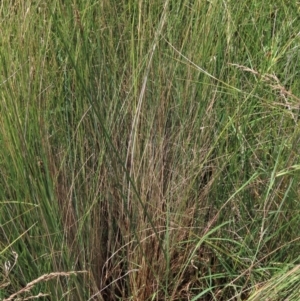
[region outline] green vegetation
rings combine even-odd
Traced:
[[[242,1],[216,0],[206,1],[170,0],[160,1],[66,0],[42,1],[1,1],[0,8],[0,225],[0,300],[7,300],[92,300],[143,300],[264,301],[299,300],[300,278],[299,240],[300,208],[299,108],[300,100],[300,50],[299,1]]]

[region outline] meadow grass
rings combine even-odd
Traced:
[[[299,82],[300,52],[299,4],[280,1],[174,1],[94,1],[21,1],[3,1],[0,5],[1,24],[0,57],[1,61],[0,88],[0,299],[83,300],[250,300],[298,300],[299,282],[299,174],[300,166],[298,152],[300,135],[299,120],[300,86]]]

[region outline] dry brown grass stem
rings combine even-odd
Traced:
[[[46,282],[57,277],[62,276],[68,277],[71,275],[76,275],[80,273],[87,273],[87,271],[72,271],[68,272],[57,272],[46,274],[45,274],[34,280],[30,282],[23,288],[18,291],[19,292],[14,293],[7,298],[2,301],[11,301],[16,297],[21,294],[31,291],[36,284],[40,282]],[[30,297],[32,299],[41,297],[46,295],[41,293],[36,296],[34,296]],[[22,299],[25,300],[29,300],[29,297],[26,299]]]
[[[0,284],[0,289],[1,289],[8,286],[9,284],[10,286],[10,282],[7,282]]]
[[[150,52],[149,59],[143,80],[141,91],[139,96],[138,103],[132,124],[132,127],[130,135],[127,154],[126,158],[126,162],[125,166],[128,166],[129,158],[132,165],[133,165],[135,152],[135,148],[137,132],[137,127],[139,122],[139,118],[141,113],[141,109],[146,89],[146,86],[148,81],[148,77],[150,70],[154,54],[165,23],[167,15],[167,10],[169,1],[165,1],[164,7],[161,19],[157,29],[152,47]],[[132,179],[134,167],[131,167],[129,173],[129,174]],[[130,184],[129,182],[128,197],[128,201],[130,197]],[[128,204],[129,206],[129,201]]]
[[[295,100],[299,102],[300,102],[300,98],[296,96],[290,91],[287,90],[280,82],[277,76],[273,74],[261,74],[257,71],[248,67],[236,64],[230,63],[228,64],[235,67],[236,67],[244,71],[249,72],[253,74],[258,76],[274,90],[279,91],[281,96],[286,97],[290,97]],[[289,109],[299,109],[299,106],[293,107],[293,105],[289,103],[285,104],[289,106]],[[278,104],[280,103],[275,103]]]

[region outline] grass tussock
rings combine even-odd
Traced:
[[[1,61],[0,88],[0,299],[85,300],[227,300],[297,300],[299,277],[299,155],[299,49],[298,3],[286,4],[281,1],[254,1],[237,4],[231,1],[92,1],[57,1],[48,4],[37,1],[5,1],[0,5],[1,25],[0,57]]]

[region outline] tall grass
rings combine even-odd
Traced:
[[[279,1],[173,1],[65,1],[37,1],[5,1],[1,3],[0,154],[0,300],[11,300],[17,296],[23,300],[30,298],[49,300],[267,300],[297,300],[299,276],[299,155],[299,46],[298,5]]]

